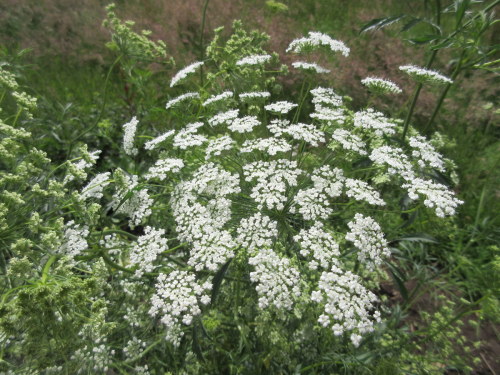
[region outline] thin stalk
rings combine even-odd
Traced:
[[[202,12],[202,20],[200,34],[200,50],[201,48],[200,57],[200,61],[203,61],[205,56],[204,55],[204,32],[206,20],[206,14],[208,6],[209,0],[205,0],[205,1]],[[200,81],[202,88],[204,84],[204,73],[203,66],[201,66],[200,69]]]
[[[441,108],[442,105],[452,84],[448,83],[445,87],[439,98],[435,108],[424,130],[425,131],[426,131],[430,128],[436,117]],[[458,75],[460,73],[464,58],[465,52],[465,50],[463,50],[458,63],[454,71],[451,76],[451,79],[454,81]]]

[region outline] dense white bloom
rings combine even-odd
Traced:
[[[88,249],[88,244],[86,240],[89,234],[89,230],[87,226],[83,226],[76,224],[73,220],[65,223],[64,239],[63,243],[58,250],[59,253],[67,255],[72,258],[79,255],[84,251]]]
[[[327,219],[333,211],[331,207],[329,207],[328,195],[321,189],[315,187],[299,190],[294,197],[294,202],[298,207],[298,212],[302,215],[305,220]]]
[[[209,160],[212,156],[220,156],[222,152],[232,149],[236,143],[229,135],[225,135],[214,139],[210,140],[205,151],[206,155],[205,156],[205,160]]]
[[[267,62],[271,59],[271,56],[267,54],[263,55],[251,55],[243,58],[237,61],[236,64],[238,66],[255,65],[259,65],[263,64]]]
[[[137,155],[138,149],[134,146],[134,142],[135,134],[137,129],[138,121],[135,115],[129,122],[123,125],[124,130],[123,143],[123,147],[126,154],[133,156]]]
[[[410,199],[415,200],[421,195],[425,196],[424,205],[427,207],[435,209],[436,215],[439,217],[444,217],[448,215],[454,215],[457,207],[464,202],[455,197],[454,193],[444,185],[419,178],[414,178],[402,186],[403,188],[407,189]]]
[[[234,249],[236,245],[228,231],[217,230],[208,226],[203,228],[203,235],[193,242],[189,257],[188,264],[193,267],[198,271],[205,269],[212,271],[216,271],[225,263],[234,256]]]
[[[346,191],[346,195],[353,198],[357,200],[363,200],[371,204],[376,205],[385,205],[385,203],[378,192],[375,190],[365,182],[360,180],[347,178],[344,182]]]
[[[228,129],[234,132],[243,133],[252,131],[254,127],[258,126],[261,124],[260,122],[256,116],[244,116],[246,117],[239,118],[235,118],[228,127]]]
[[[290,135],[293,139],[303,141],[315,147],[316,147],[321,143],[325,142],[324,132],[318,129],[314,125],[310,124],[298,123],[289,125],[283,132]]]
[[[311,63],[300,61],[296,62],[292,62],[292,66],[297,69],[310,70],[317,72],[315,73],[324,74],[332,72],[328,69],[322,67],[315,63]]]
[[[174,106],[179,103],[188,99],[199,99],[200,97],[199,93],[195,92],[190,92],[183,94],[176,97],[170,100],[166,105],[166,109],[168,109]]]
[[[257,161],[243,166],[243,171],[246,181],[250,182],[256,179],[257,183],[252,189],[251,197],[259,204],[259,210],[265,205],[269,209],[275,209],[282,210],[287,199],[286,192],[287,186],[296,186],[298,177],[303,171],[297,168],[297,161],[292,161],[281,159],[268,162],[261,161]]]
[[[219,101],[231,98],[234,96],[233,92],[229,91],[227,91],[217,95],[213,96],[208,99],[201,105],[206,106],[207,106],[218,101]]]
[[[225,112],[221,112],[209,119],[208,122],[210,126],[216,126],[222,124],[231,124],[233,120],[237,118],[239,113],[239,109],[235,109],[233,110],[229,110]]]
[[[265,106],[264,108],[269,111],[279,113],[281,114],[285,114],[289,112],[294,108],[298,106],[297,104],[286,101],[278,101]]]
[[[136,189],[138,182],[138,176],[136,175],[129,176],[125,175],[125,179],[124,186],[117,189],[117,191],[113,197],[112,207],[117,214],[124,214],[130,218],[129,223],[132,226],[140,224],[144,218],[149,216],[152,212],[151,207],[153,200],[149,197],[147,189]]]
[[[410,146],[414,149],[412,152],[412,156],[416,158],[420,167],[423,168],[429,166],[443,172],[445,171],[444,164],[442,157],[428,141],[422,136],[409,137],[409,142]]]
[[[167,172],[177,173],[184,167],[184,163],[182,159],[170,158],[165,159],[161,159],[157,160],[154,166],[150,168],[144,177],[147,180],[154,178],[156,178],[163,181],[167,176]]]
[[[367,155],[367,152],[365,150],[366,145],[361,139],[361,138],[347,130],[342,128],[339,128],[334,131],[332,135],[332,139],[340,144],[344,149],[353,151],[358,153],[361,155]]]
[[[311,176],[311,179],[315,188],[320,191],[324,192],[326,194],[331,198],[337,197],[341,195],[345,180],[342,169],[334,168],[333,169],[329,166],[325,165],[314,170]]]
[[[287,48],[286,52],[293,52],[298,53],[302,52],[304,48],[311,47],[325,46],[329,47],[332,52],[341,52],[343,56],[347,57],[350,53],[350,49],[342,42],[334,39],[327,35],[319,32],[309,32],[308,37],[304,37],[297,39],[293,40]]]
[[[318,87],[309,91],[313,96],[312,104],[318,104],[331,105],[335,107],[341,107],[343,104],[342,97],[335,93],[334,89],[328,88]]]
[[[439,84],[451,84],[454,82],[449,78],[436,71],[423,68],[413,65],[405,65],[399,67],[400,70],[408,74],[412,78],[418,82],[424,83]]]
[[[344,108],[332,108],[324,106],[318,103],[315,107],[315,112],[311,113],[310,116],[311,118],[323,121],[332,122],[343,123],[345,119]]]
[[[152,140],[145,143],[144,148],[147,150],[151,150],[155,148],[156,146],[164,141],[175,133],[175,130],[171,130],[157,137]]]
[[[366,265],[368,269],[372,270],[377,266],[382,263],[384,257],[390,256],[390,252],[387,246],[388,245],[383,233],[378,223],[371,218],[358,213],[357,213],[353,221],[349,222],[348,225],[350,232],[345,235],[346,240],[353,242],[355,247],[359,250],[357,253],[358,259],[361,263]]]
[[[345,332],[352,331],[359,334],[368,333],[374,331],[374,322],[380,322],[380,314],[377,310],[371,315],[371,311],[375,309],[374,302],[377,302],[377,297],[363,286],[359,277],[351,272],[342,270],[333,264],[330,272],[324,271],[321,275],[317,291],[312,292],[311,299],[316,302],[324,305],[324,313],[319,317],[318,322],[324,327],[330,326],[334,335],[340,336]],[[359,344],[359,338],[351,335],[351,339],[354,345]]]
[[[196,62],[189,65],[178,72],[172,79],[170,84],[170,88],[174,86],[182,80],[184,79],[190,74],[194,73],[198,68],[204,64],[203,62]]]
[[[388,93],[393,94],[398,94],[402,93],[401,88],[391,81],[379,78],[373,77],[367,77],[360,82],[367,87],[371,92],[379,94],[384,94]]]
[[[83,188],[79,196],[80,200],[85,200],[92,197],[98,199],[102,198],[104,189],[109,183],[110,176],[110,172],[106,172],[97,175]]]
[[[284,119],[274,119],[269,122],[267,128],[268,126],[269,131],[276,137],[280,137],[286,130],[291,123],[288,120]]]
[[[210,297],[208,293],[212,287],[211,281],[207,281],[203,283],[197,281],[194,274],[188,271],[174,270],[167,275],[162,273],[158,277],[156,285],[156,292],[151,299],[151,307],[148,313],[152,316],[160,316],[160,320],[166,327],[166,340],[170,342],[175,346],[178,346],[183,335],[181,328],[182,324],[191,325],[193,318],[201,314],[200,304],[206,304],[210,303]]]
[[[189,148],[187,147],[199,146],[206,142],[207,138],[203,135],[197,134],[197,129],[205,124],[201,122],[197,122],[186,125],[186,127],[178,132],[174,137],[174,141],[173,143],[174,147],[178,147],[183,150]]]
[[[310,269],[315,270],[319,267],[325,269],[329,269],[332,264],[339,264],[337,259],[340,255],[338,243],[334,240],[331,234],[325,231],[324,226],[321,222],[316,222],[313,226],[308,229],[302,229],[298,235],[294,236],[294,241],[298,243],[301,249],[300,254],[305,257],[310,257],[313,259],[309,261],[308,265]]]
[[[369,108],[369,109],[361,111],[355,113],[354,118],[354,126],[356,127],[374,130],[376,135],[381,136],[384,134],[394,134],[396,125],[394,122],[387,118],[381,113]]]
[[[273,305],[278,309],[290,310],[293,306],[294,299],[301,295],[299,283],[300,281],[300,275],[297,269],[290,264],[290,259],[279,257],[272,249],[261,249],[256,255],[248,260],[249,264],[254,266],[255,271],[250,273],[250,277],[251,281],[257,283],[256,290],[259,297],[259,308],[264,309]]]
[[[271,220],[268,216],[264,216],[259,212],[250,217],[242,219],[237,230],[237,234],[236,243],[241,246],[251,251],[257,250],[264,248],[271,247],[273,239],[278,235],[277,223]]]
[[[375,149],[373,149],[369,157],[375,164],[388,166],[388,172],[391,174],[396,174],[406,179],[413,178],[414,174],[412,166],[408,158],[404,153],[402,149],[400,148],[389,146],[382,146]]]
[[[146,272],[152,272],[154,268],[153,263],[160,254],[168,249],[167,239],[161,236],[165,236],[165,230],[161,229],[155,229],[147,225],[144,230],[145,234],[138,237],[137,241],[133,247],[129,255],[129,259],[131,264],[138,267],[135,273],[135,277],[141,277]]]
[[[280,152],[287,152],[291,150],[291,146],[286,140],[277,138],[257,138],[259,139],[247,140],[241,146],[240,152],[245,153],[251,152],[254,150],[259,150],[273,156]]]
[[[241,93],[239,96],[240,99],[243,100],[259,98],[267,98],[271,96],[271,95],[269,92],[265,91],[260,92],[256,91],[258,92],[249,92]]]

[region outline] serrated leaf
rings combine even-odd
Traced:
[[[369,22],[362,27],[360,31],[360,33],[362,33],[370,31],[376,31],[395,23],[396,23],[405,18],[407,16],[404,14],[400,15],[394,16],[374,19]]]

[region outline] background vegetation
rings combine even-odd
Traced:
[[[388,349],[400,345],[399,360],[416,362],[415,373],[457,373],[500,374],[500,326],[499,283],[500,261],[500,128],[498,124],[498,63],[498,48],[500,35],[494,13],[496,1],[433,1],[345,0],[234,1],[214,0],[116,1],[118,18],[136,20],[135,30],[150,29],[150,39],[165,41],[168,56],[135,56],[132,49],[119,58],[124,47],[119,38],[111,39],[112,25],[102,26],[102,20],[106,18],[105,1],[89,0],[76,3],[62,0],[5,0],[0,3],[0,64],[15,73],[24,90],[38,99],[38,107],[30,126],[37,147],[44,150],[55,165],[72,158],[77,148],[84,142],[91,149],[105,150],[96,168],[106,171],[119,146],[120,126],[136,114],[148,111],[149,121],[160,121],[161,112],[149,109],[162,107],[168,99],[164,89],[175,72],[186,63],[202,57],[216,27],[225,25],[227,34],[234,19],[241,19],[247,29],[256,28],[271,35],[269,49],[283,53],[289,41],[311,30],[321,31],[346,42],[354,53],[348,61],[338,63],[325,81],[329,86],[352,97],[352,107],[357,108],[367,101],[366,89],[353,83],[371,74],[386,77],[406,88],[398,106],[406,110],[411,103],[405,101],[418,87],[393,76],[400,65],[411,63],[424,66],[432,60],[432,66],[456,80],[444,96],[441,89],[421,91],[411,121],[412,125],[429,136],[439,130],[448,157],[456,162],[456,192],[465,203],[455,218],[438,227],[417,217],[407,217],[407,227],[416,233],[414,241],[395,241],[397,268],[388,270],[390,277],[377,292],[395,312],[390,323],[394,330],[384,338]],[[380,374],[398,373],[397,354],[379,351],[370,372]],[[292,98],[300,91],[299,83],[285,77],[281,83]],[[388,108],[382,99],[376,100],[379,108]],[[463,354],[464,347],[471,347],[471,354]],[[433,115],[438,102],[440,110]]]

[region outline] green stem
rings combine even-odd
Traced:
[[[209,0],[205,0],[205,1],[202,12],[202,20],[200,34],[200,50],[201,48],[200,57],[200,61],[203,61],[205,56],[204,55],[205,51],[204,50],[204,32],[206,20],[206,14],[208,6]],[[200,71],[200,79],[201,85],[203,88],[204,82],[204,71],[203,66],[201,66]]]
[[[443,91],[440,96],[440,97],[432,114],[424,130],[425,131],[427,131],[431,126],[440,110],[443,103],[452,84],[453,83],[447,83]],[[461,54],[459,61],[454,71],[451,76],[452,81],[454,81],[458,75],[460,73],[464,58],[465,53],[465,49],[464,49]]]
[[[124,267],[117,264],[103,251],[100,252],[101,256],[105,262],[107,264],[111,267],[122,271],[130,274],[134,274],[135,272],[129,269]]]

